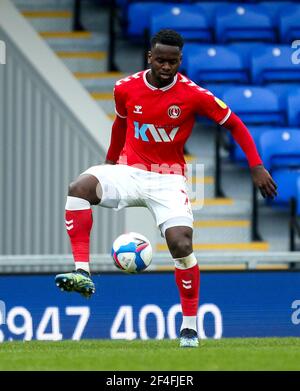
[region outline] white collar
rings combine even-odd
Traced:
[[[143,76],[144,84],[145,82],[146,86],[152,90],[159,90],[164,91],[168,90],[174,86],[176,84],[177,80],[177,72],[172,82],[168,85],[164,87],[160,88],[155,87],[148,82],[146,76],[146,74],[151,70],[149,69],[148,69],[144,71]]]

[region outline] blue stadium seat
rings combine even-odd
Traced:
[[[151,36],[161,29],[164,28],[170,28],[175,30],[181,34],[186,41],[208,42],[212,42],[212,31],[209,26],[205,15],[198,8],[191,5],[174,5],[171,7],[159,10],[157,9],[153,10],[150,17],[150,26],[149,28]]]
[[[299,177],[297,179],[297,190],[296,197],[297,205],[297,209],[296,213],[299,217],[300,215],[300,174]]]
[[[234,42],[234,43],[227,44],[229,48],[237,52],[242,59],[246,67],[247,66],[250,70],[250,62],[252,53],[257,51],[258,49],[268,47],[274,45],[272,44],[260,42]]]
[[[232,137],[230,137],[231,144],[230,147],[230,156],[231,160],[235,162],[245,166],[248,164],[246,156],[243,151],[241,147],[234,141]],[[259,141],[260,137],[263,133],[268,131],[273,130],[273,128],[269,126],[249,126],[248,129],[257,147],[259,147]]]
[[[218,1],[214,1],[210,2],[207,1],[203,2],[197,2],[193,4],[200,9],[206,16],[206,18],[210,27],[214,27],[215,21],[216,13],[219,7],[224,5],[224,2]]]
[[[271,82],[300,82],[300,70],[299,65],[295,64],[291,61],[291,54],[292,54],[290,46],[284,45],[272,45],[274,46],[262,47],[252,52],[251,57],[251,75],[253,84],[263,84]]]
[[[234,51],[227,47],[218,45],[213,45],[209,47],[201,47],[200,44],[197,48],[195,47],[187,53],[186,64],[186,70],[187,76],[197,83],[203,84],[204,83],[234,83],[234,82],[247,84],[249,80],[248,71],[239,55]]]
[[[251,86],[241,86],[228,89],[225,93],[222,98],[241,119],[248,125],[266,125],[271,124],[277,126],[284,125],[285,121],[285,114],[280,105],[277,95],[271,90],[265,87]]]
[[[222,97],[224,94],[228,89],[229,88],[235,87],[236,84],[217,83],[201,83],[200,86],[204,88],[205,88],[211,92],[217,97]]]
[[[285,167],[272,169],[272,176],[278,187],[278,194],[275,200],[270,204],[280,204],[284,206],[288,206],[289,202],[292,197],[296,197],[298,192],[297,189],[297,182],[300,177],[300,165],[298,169],[286,168]]]
[[[261,134],[270,128],[270,125],[279,127],[285,123],[285,115],[278,98],[274,92],[266,88],[254,86],[243,86],[230,88],[223,94],[222,98],[228,105],[234,113],[236,113],[245,123],[256,142]],[[244,164],[246,163],[246,158],[242,150],[231,136],[229,137],[230,145],[230,157],[233,161]]]
[[[283,11],[279,18],[279,25],[280,41],[284,43],[290,43],[295,40],[299,39],[300,35],[300,4],[296,5],[288,7],[285,11]]]
[[[183,47],[182,54],[182,62],[180,68],[180,72],[182,72],[186,74],[187,62],[188,57],[192,55],[199,49],[199,47],[205,48],[207,49],[213,45],[210,43],[200,43],[186,42]]]
[[[260,154],[265,166],[271,173],[273,178],[277,184],[278,188],[278,196],[273,200],[268,202],[272,205],[288,206],[291,197],[296,197],[298,193],[297,184],[300,177],[300,129],[287,129],[280,131],[282,132],[274,131],[265,132],[261,135],[259,141],[259,146]]]
[[[149,28],[150,17],[152,9],[161,9],[166,6],[167,8],[178,4],[180,5],[185,3],[186,4],[192,3],[192,0],[168,0],[166,3],[162,0],[116,0],[119,10],[118,14],[124,35],[131,40],[139,42],[144,42],[144,32],[145,28]]]
[[[127,32],[128,37],[132,39],[143,40],[144,38],[145,29],[149,27],[151,14],[154,9],[162,10],[167,6],[162,2],[157,2],[154,1],[150,2],[141,2],[133,3],[128,5],[128,13],[127,17],[128,21]]]
[[[291,126],[300,126],[300,89],[287,95],[287,106],[288,120],[288,124]]]
[[[267,13],[271,18],[274,26],[278,26],[279,21],[279,17],[282,11],[283,11],[288,8],[294,4],[292,1],[276,1],[273,0],[269,1],[263,1],[259,3],[265,10]]]
[[[276,33],[271,18],[267,13],[264,8],[253,4],[250,5],[246,4],[228,5],[219,6],[216,17],[216,40],[221,43],[237,41],[248,41],[271,42],[276,42]]]
[[[267,170],[271,171],[275,169],[288,168],[300,168],[300,129],[294,129],[286,128],[281,131],[273,130],[268,132],[264,132],[260,137],[259,143],[261,144],[259,148],[262,159]]]
[[[181,7],[182,5],[180,1],[171,1],[167,2],[159,1],[144,1],[140,0],[136,2],[129,1],[125,4],[123,9],[121,13],[122,17],[126,21],[122,21],[126,24],[126,34],[129,39],[143,42],[144,40],[145,29],[149,29],[152,12],[161,12],[164,10],[168,10],[178,6]]]
[[[300,84],[294,83],[287,83],[281,82],[283,83],[271,83],[267,85],[267,88],[272,90],[277,96],[279,100],[280,108],[281,106],[282,110],[287,112],[288,114],[288,107],[287,98],[289,94],[299,92],[300,94]],[[287,113],[287,117],[288,119],[288,115]]]

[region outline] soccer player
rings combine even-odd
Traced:
[[[230,109],[225,103],[178,72],[182,56],[183,39],[176,31],[164,29],[151,38],[151,49],[148,54],[150,69],[139,72],[116,82],[114,91],[115,105],[117,115],[112,127],[111,141],[105,164],[91,167],[84,172],[70,185],[66,205],[65,220],[74,258],[76,271],[56,276],[56,284],[62,290],[78,292],[89,298],[95,290],[90,274],[89,261],[89,243],[92,224],[92,214],[91,205],[100,205],[118,210],[130,206],[145,206],[151,211],[162,234],[165,238],[175,265],[175,277],[181,302],[183,317],[180,334],[180,347],[198,347],[196,320],[199,297],[200,276],[198,263],[193,251],[192,237],[193,233],[193,217],[187,191],[183,150],[186,141],[191,133],[197,114],[208,117],[228,129],[246,154],[254,184],[260,189],[262,195],[273,198],[276,194],[276,185],[269,173],[265,170],[253,140],[245,125]]]

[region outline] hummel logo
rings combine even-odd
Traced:
[[[192,280],[182,280],[182,282],[183,288],[187,289],[191,289],[192,287]]]
[[[135,111],[134,109],[133,113],[142,114],[142,106],[136,105],[135,106]]]
[[[69,230],[70,230],[74,227],[73,223],[73,219],[71,220],[65,220],[66,225],[66,229]]]

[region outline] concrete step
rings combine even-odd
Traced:
[[[18,9],[23,10],[62,10],[71,9],[73,8],[74,0],[13,0],[13,2]]]
[[[102,33],[93,33],[89,31],[41,31],[40,35],[48,44],[54,51],[106,51],[108,46],[108,42],[107,35]]]
[[[96,91],[98,92],[91,92],[91,96],[96,100],[99,105],[108,115],[112,115],[115,113],[115,109],[113,97],[113,92],[102,92]]]
[[[229,198],[206,198],[203,200],[193,200],[191,201],[193,212],[195,219],[199,217],[204,217],[212,219],[217,218],[222,216],[228,218],[232,218],[234,219],[238,217],[245,218],[249,218],[251,211],[251,205],[248,201]]]
[[[200,220],[194,220],[194,232],[193,239],[194,243],[203,244],[209,244],[213,243],[217,244],[228,243],[246,243],[251,242],[250,227],[250,221],[245,219],[246,220],[238,219],[213,219],[211,220],[204,219]],[[156,241],[160,244],[164,244],[164,240],[159,235]]]
[[[202,157],[200,158],[196,156],[192,155],[189,155],[185,157],[187,166],[188,168],[188,175],[197,175],[197,172],[201,172],[204,171],[205,175],[214,175],[214,160],[213,156],[209,157]]]
[[[61,59],[72,73],[79,72],[101,72],[107,70],[107,57],[106,52],[96,51],[57,51],[56,53]]]
[[[116,116],[116,114],[114,113],[109,113],[111,114],[107,114],[107,117],[113,121],[115,120]]]
[[[72,12],[68,10],[43,10],[45,11],[37,10],[25,10],[21,12],[28,21],[36,31],[72,31]]]
[[[186,161],[188,170],[187,175],[189,179],[188,184],[189,193],[191,200],[203,198],[203,193],[205,198],[213,198],[215,194],[214,164],[212,159],[204,159],[200,161],[196,158],[191,158]],[[193,180],[190,179],[193,178]]]
[[[109,72],[87,73],[82,73],[74,73],[74,75],[81,83],[87,90],[91,92],[110,93],[110,100],[111,98],[111,94],[115,85],[116,81],[126,76],[124,73],[118,72]]]
[[[204,198],[213,198],[214,196],[214,177],[212,176],[208,176],[200,175],[202,176],[197,176],[191,175],[193,176],[188,176],[188,192],[190,196],[191,199],[198,198],[202,198],[204,193]]]
[[[196,220],[194,223],[194,234],[193,238],[195,243],[213,243],[211,242],[220,243],[232,243],[249,242],[251,241],[250,228],[250,220],[239,220],[227,219],[225,220],[215,219],[212,220]]]
[[[197,243],[195,242],[193,247],[195,251],[199,251],[197,252],[204,251],[218,252],[239,251],[269,251],[269,246],[268,242],[253,242],[247,243],[247,242],[225,243],[227,242],[221,243],[215,243],[217,242],[209,243]],[[163,243],[158,243],[156,247],[156,252],[168,252],[167,244]]]

